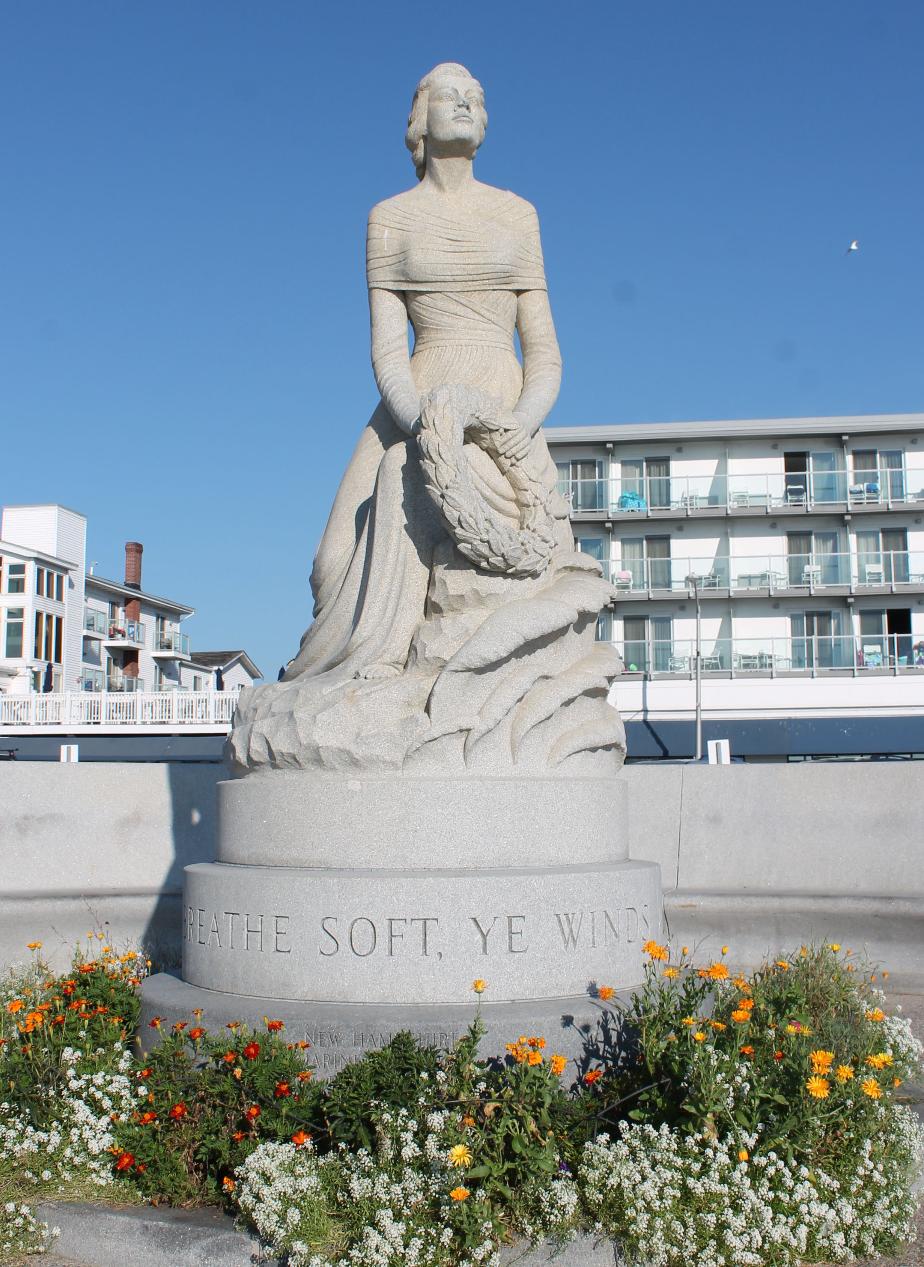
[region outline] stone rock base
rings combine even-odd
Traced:
[[[151,977],[142,985],[141,1043],[148,1048],[157,1043],[159,1031],[149,1025],[154,1017],[161,1017],[163,1032],[178,1020],[192,1021],[193,1008],[203,1011],[196,1023],[212,1031],[221,1031],[231,1021],[243,1022],[259,1032],[265,1029],[264,1018],[283,1020],[288,1041],[306,1040],[312,1045],[307,1056],[320,1078],[333,1076],[347,1064],[386,1044],[398,1032],[408,1030],[426,1044],[447,1048],[465,1033],[479,1009],[474,994],[470,1004],[416,1004],[412,1005],[294,1001],[229,994],[194,986],[164,972]],[[530,1002],[498,1003],[480,1002],[480,1014],[487,1030],[479,1052],[484,1057],[504,1054],[506,1044],[524,1034],[546,1038],[546,1054],[560,1053],[570,1060],[564,1079],[573,1081],[609,1051],[614,1038],[613,999],[606,1005],[588,995]],[[615,999],[625,1001],[631,991],[621,989]]]

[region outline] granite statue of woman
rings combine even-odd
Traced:
[[[313,568],[314,619],[282,681],[244,693],[229,743],[236,773],[273,769],[497,775],[613,774],[624,758],[623,727],[606,694],[620,663],[610,647],[594,642],[595,621],[612,594],[595,561],[577,551],[541,427],[559,392],[561,364],[548,298],[537,215],[528,201],[475,180],[472,164],[488,125],[482,88],[464,67],[448,62],[431,71],[416,88],[406,136],[420,183],[372,208],[368,223],[367,260],[373,369],[381,400],[357,445],[336,498]],[[514,333],[519,335],[523,365],[515,353]],[[413,354],[408,349],[408,322],[414,333]]]

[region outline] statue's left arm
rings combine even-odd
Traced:
[[[538,289],[520,292],[518,296],[517,323],[523,359],[523,390],[511,414],[530,437],[537,432],[557,399],[560,387],[562,364],[547,292]]]

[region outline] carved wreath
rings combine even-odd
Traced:
[[[510,575],[538,575],[544,571],[556,547],[553,516],[550,507],[551,490],[519,461],[501,452],[497,441],[517,424],[502,413],[488,395],[465,387],[445,386],[432,391],[422,402],[418,443],[425,488],[442,515],[458,550],[479,568]],[[466,436],[488,453],[510,484],[519,511],[520,527],[515,527],[496,513],[476,491],[462,449]]]

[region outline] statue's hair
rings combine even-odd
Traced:
[[[466,77],[476,84],[479,83],[467,68],[457,63],[440,63],[420,80],[416,88],[408,120],[405,143],[411,154],[419,181],[425,175],[426,165],[426,124],[429,90],[442,75],[447,73]],[[483,106],[480,111],[483,132],[486,128],[488,116]]]

